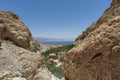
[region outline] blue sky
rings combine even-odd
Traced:
[[[112,0],[2,0],[0,3],[0,10],[6,10],[11,11],[19,15],[20,19],[28,26],[31,31],[33,36],[36,37],[40,37],[57,38],[75,38],[83,31],[99,18],[108,7],[109,7]]]

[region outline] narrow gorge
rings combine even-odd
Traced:
[[[68,46],[64,46],[60,47],[61,46],[42,44],[44,43],[39,42],[33,38],[32,34],[28,27],[23,23],[17,15],[9,11],[0,11],[0,80],[120,80],[120,0],[112,0],[112,2],[109,8],[105,10],[105,11],[101,17],[89,27],[80,35],[75,40],[74,44]],[[57,76],[52,73],[52,69],[57,75]],[[60,66],[58,67],[56,69],[56,66]]]

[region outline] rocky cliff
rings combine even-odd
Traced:
[[[27,27],[20,21],[19,17],[11,12],[1,11],[0,14],[0,30],[1,38],[6,40],[10,40],[15,44],[21,47],[25,48],[29,48],[30,45],[31,33]]]
[[[66,78],[66,80],[120,80],[120,0],[113,0],[111,5],[98,20],[98,21],[92,24],[87,30],[83,32],[83,34],[79,36],[76,40],[76,46],[71,50],[68,53],[65,57],[64,60],[63,69],[63,73]]]
[[[7,11],[0,11],[0,40],[3,40],[10,41],[17,46],[27,49],[29,49],[29,50],[37,52],[38,51],[40,52],[45,51],[53,47],[57,47],[58,46],[49,45],[45,45],[37,41],[32,38],[32,35],[30,31],[27,27],[23,22],[21,22],[20,18],[15,14],[11,12]]]
[[[42,55],[38,53],[39,50],[39,52],[43,51],[46,46],[48,50],[48,46],[45,45],[36,41],[32,38],[31,32],[29,30],[20,20],[18,16],[11,12],[5,11],[0,11],[0,80],[60,80],[53,75],[51,73],[45,66],[45,64],[44,59]]]
[[[0,52],[0,80],[60,80],[57,78],[46,68],[43,56],[37,53],[32,52],[23,48],[16,46],[10,42],[6,41],[2,41]]]

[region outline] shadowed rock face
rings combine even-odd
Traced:
[[[111,6],[104,12],[103,16],[99,18],[99,20],[90,26],[87,30],[83,32],[83,34],[79,36],[76,40],[76,46],[71,50],[68,53],[64,58],[63,71],[64,76],[65,74],[66,80],[120,80],[120,0],[113,0]]]
[[[0,26],[0,46],[1,48],[1,44],[4,32],[4,26],[3,28],[1,24]]]
[[[120,5],[119,2],[120,4],[120,0],[113,0],[112,2],[112,6],[119,5]]]
[[[27,27],[21,22],[18,16],[10,12],[4,11],[0,11],[0,38],[3,39],[10,40],[17,45],[24,48],[29,48],[30,45],[31,33]]]

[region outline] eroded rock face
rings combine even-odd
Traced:
[[[57,78],[46,68],[43,56],[39,54],[35,53],[29,51],[24,49],[25,48],[18,47],[14,45],[9,42],[3,41],[1,46],[0,53],[0,80],[60,80]]]
[[[0,38],[2,34],[2,39],[11,40],[12,41],[18,46],[25,48],[29,48],[30,45],[31,33],[28,28],[24,25],[25,24],[21,22],[18,16],[10,12],[4,11],[0,11]]]
[[[120,5],[119,2],[120,4],[120,0],[113,0],[111,6]]]
[[[68,53],[65,57],[64,60],[63,68],[63,72],[65,76],[66,80],[120,80],[120,1],[118,0],[113,0],[113,1],[110,8],[106,10],[102,17],[100,17],[100,19],[92,25],[81,35],[77,38],[76,42],[76,46],[71,50]]]
[[[0,48],[0,80],[60,80],[57,78],[46,68],[43,56],[39,53],[46,50],[51,47],[45,45],[34,40],[31,36],[31,34],[28,28],[19,20],[18,16],[10,12],[1,11],[0,14]],[[47,49],[45,48],[48,47]]]
[[[36,76],[37,71],[40,67],[44,65],[44,61],[43,57],[39,54],[33,53],[29,51],[19,47],[13,45],[6,42],[3,43],[2,41],[2,45],[0,51],[0,80],[9,80],[7,79],[12,78],[10,79],[18,77],[25,78],[27,80],[32,80],[34,76],[35,74]]]

